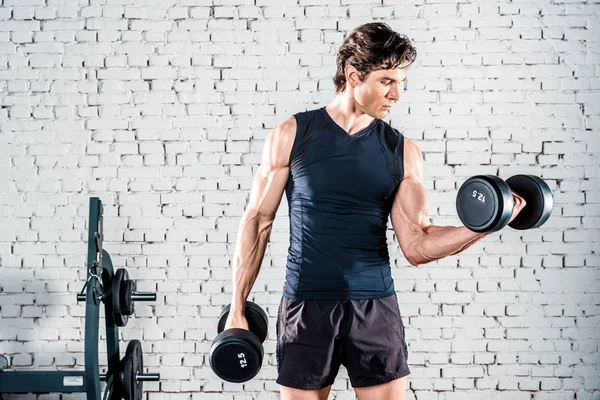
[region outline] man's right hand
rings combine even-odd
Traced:
[[[246,318],[243,314],[239,313],[234,313],[230,312],[226,321],[224,329],[227,330],[227,329],[236,328],[242,329],[249,330],[248,322]]]
[[[518,195],[518,194],[511,190],[513,197],[513,208],[511,217],[508,223],[512,222],[525,207],[526,206],[526,202],[524,198]]]

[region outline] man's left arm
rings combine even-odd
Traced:
[[[416,266],[462,252],[479,240],[491,234],[474,232],[463,226],[436,226],[431,224],[428,213],[429,205],[426,190],[423,185],[423,157],[418,147],[409,139],[404,137],[404,177],[397,191],[391,211],[391,219],[393,228],[404,256],[410,264]],[[516,198],[515,206],[511,220],[515,218],[518,213],[524,206],[520,198]]]

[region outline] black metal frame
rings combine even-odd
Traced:
[[[101,302],[102,292],[98,290],[93,273],[94,266],[102,265],[102,287],[109,291],[114,270],[110,255],[102,248],[103,234],[103,206],[101,200],[94,196],[90,200],[90,209],[88,231],[88,253],[86,282],[91,283],[86,285],[86,293],[77,295],[77,300],[85,300],[86,304],[85,319],[85,350],[84,359],[85,367],[84,371],[24,371],[0,370],[0,393],[62,393],[83,392],[87,393],[87,400],[101,400],[100,380],[106,380],[109,375],[117,375],[120,368],[120,358],[118,329],[114,321],[111,301]],[[100,304],[104,304],[108,369],[107,375],[100,375],[98,355]],[[149,301],[156,300],[156,294],[142,293],[134,295],[134,300],[141,301]],[[140,374],[137,378],[141,381],[159,381],[159,374]],[[112,400],[112,389],[107,400]]]

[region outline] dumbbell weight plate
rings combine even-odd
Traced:
[[[526,206],[509,225],[511,227],[515,229],[522,230],[536,228],[544,224],[551,214],[553,206],[553,196],[551,190],[544,180],[534,175],[516,175],[506,180],[506,182],[515,193],[524,198]]]
[[[248,322],[249,330],[257,336],[262,343],[266,339],[268,324],[268,317],[262,308],[255,303],[246,300],[245,309],[245,316]],[[221,333],[224,329],[231,305],[230,303],[222,309],[217,328],[217,332]]]
[[[456,203],[457,213],[462,223],[471,230],[477,232],[494,232],[503,228],[508,222],[512,214],[513,206],[513,197],[509,187],[503,180],[493,175],[477,175],[466,180],[461,186],[457,194]]]
[[[128,272],[123,268],[118,268],[115,273],[112,279],[111,286],[112,305],[113,317],[114,321],[117,326],[122,327],[126,326],[128,319],[128,315],[124,314],[122,310],[123,307],[122,302],[122,294],[125,290],[125,281],[129,280]]]
[[[219,378],[229,382],[238,383],[245,382],[251,379],[257,375],[261,368],[264,355],[262,345],[255,334],[245,329],[232,328],[219,333],[213,342],[211,347],[209,359],[211,368]]]

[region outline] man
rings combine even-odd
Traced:
[[[427,193],[423,185],[423,157],[417,145],[383,121],[394,102],[398,101],[408,65],[416,59],[416,52],[407,38],[396,33],[382,22],[358,26],[345,40],[337,54],[336,98],[326,107],[296,114],[275,127],[266,139],[262,161],[254,179],[249,203],[242,218],[234,258],[232,307],[225,328],[249,328],[244,315],[244,304],[257,277],[276,212],[285,190],[290,210],[290,241],[285,280],[277,324],[277,366],[282,400],[326,399],[341,365],[345,367],[359,400],[404,399],[409,372],[403,325],[392,280],[386,238],[387,222],[390,214],[393,228],[404,256],[414,266],[459,253],[488,234],[473,232],[464,227],[434,226],[429,222]],[[516,195],[513,219],[524,206],[524,201]]]

